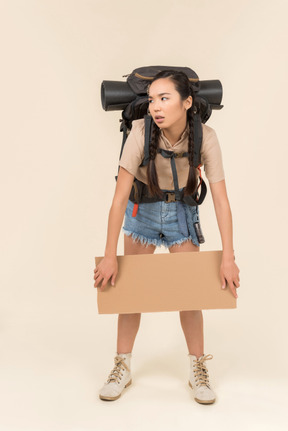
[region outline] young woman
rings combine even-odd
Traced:
[[[156,195],[162,190],[174,190],[170,160],[157,153],[157,147],[176,152],[188,151],[190,156],[175,159],[180,191],[185,187],[188,194],[195,193],[198,181],[198,172],[193,166],[193,144],[194,132],[193,128],[194,94],[186,74],[172,70],[157,73],[148,88],[149,108],[153,121],[152,137],[150,147],[150,159],[148,165],[139,167],[144,157],[144,119],[133,121],[132,128],[128,137],[119,163],[120,167],[114,196],[109,215],[105,255],[94,271],[95,286],[103,290],[110,278],[113,286],[118,270],[116,254],[119,235],[124,216],[124,255],[154,253],[156,247],[162,244],[172,252],[199,252],[199,244],[193,223],[200,220],[198,207],[190,206],[178,201],[169,202],[159,201],[152,203],[140,203],[136,217],[133,211],[134,205],[129,199],[134,177],[148,185],[150,193]],[[201,163],[204,167],[209,183],[222,242],[223,251],[220,275],[223,289],[228,285],[233,295],[237,297],[236,289],[240,286],[239,271],[234,258],[232,226],[232,216],[226,190],[220,147],[214,129],[202,123],[203,139],[201,153]],[[204,355],[203,326],[202,310],[180,311],[180,319],[189,352],[190,364],[190,374],[189,383],[196,401],[205,404],[214,403],[216,396],[210,385],[205,361],[212,359],[212,355]],[[99,394],[101,400],[114,400],[120,397],[124,388],[132,383],[130,363],[135,338],[139,328],[141,313],[118,314],[118,327],[117,353],[114,359],[115,365]],[[186,219],[180,221],[180,213],[183,208]]]

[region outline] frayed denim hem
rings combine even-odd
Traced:
[[[168,244],[164,244],[165,246],[165,247],[169,248],[174,245],[176,244],[180,246],[185,242],[189,241],[190,240],[191,240],[193,244],[199,247],[200,245],[198,241],[193,240],[192,236],[190,235],[189,237],[183,238],[184,239],[174,241]]]
[[[125,235],[130,236],[132,235],[133,242],[141,242],[141,244],[146,246],[147,247],[152,244],[159,247],[162,245],[166,248],[168,249],[172,246],[176,244],[180,246],[185,242],[191,240],[193,244],[199,247],[200,245],[197,241],[193,240],[192,236],[187,237],[168,243],[165,240],[161,239],[150,239],[140,234],[134,233],[136,232],[129,231],[123,228],[122,227],[122,231],[123,231]]]
[[[153,239],[146,238],[146,237],[140,234],[134,233],[136,232],[129,231],[123,228],[122,227],[122,231],[123,231],[125,235],[130,236],[132,235],[133,242],[141,242],[141,244],[146,246],[147,247],[152,244],[156,246],[160,246],[162,245],[162,241],[161,240]]]

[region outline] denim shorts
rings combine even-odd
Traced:
[[[164,247],[168,248],[175,244],[179,245],[186,241],[191,240],[196,246],[200,246],[193,223],[199,222],[199,210],[198,206],[190,206],[181,202],[185,214],[187,223],[186,234],[183,234],[179,226],[177,206],[180,202],[171,202],[167,203],[163,201],[159,201],[151,203],[139,203],[138,211],[136,217],[132,217],[132,213],[134,205],[132,201],[128,200],[125,215],[124,224],[122,228],[123,233],[128,236],[132,235],[134,242],[138,241],[147,246],[151,244],[158,246],[164,245]]]

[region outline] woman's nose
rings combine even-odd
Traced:
[[[156,111],[154,112],[159,111],[159,106],[158,102],[155,101],[152,105],[153,105],[153,110]]]

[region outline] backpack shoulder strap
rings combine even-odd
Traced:
[[[142,167],[143,166],[147,165],[149,161],[149,147],[151,139],[152,119],[151,115],[146,115],[144,116],[145,124],[145,132],[144,151],[144,158],[140,166]]]
[[[194,115],[194,145],[193,164],[196,169],[201,163],[201,151],[203,136],[201,121],[201,117],[200,117],[199,113],[195,114]]]
[[[144,134],[145,138],[144,145],[144,158],[140,166],[144,166],[148,164],[149,160],[149,148],[151,137],[151,133],[152,119],[151,115],[145,115],[144,117],[145,123]],[[123,132],[123,136],[121,149],[119,159],[120,161],[123,150],[128,134],[127,132],[128,128],[123,120],[120,129]],[[115,176],[115,180],[117,181],[118,176],[119,175]],[[118,166],[118,174],[119,172],[120,166]]]
[[[128,136],[128,127],[126,125],[124,120],[122,120],[120,128],[120,132],[123,132],[122,143],[120,152],[119,161],[121,158],[124,147],[126,141]],[[115,179],[117,182],[118,176],[116,174]],[[118,164],[118,172],[119,174],[120,167]]]

